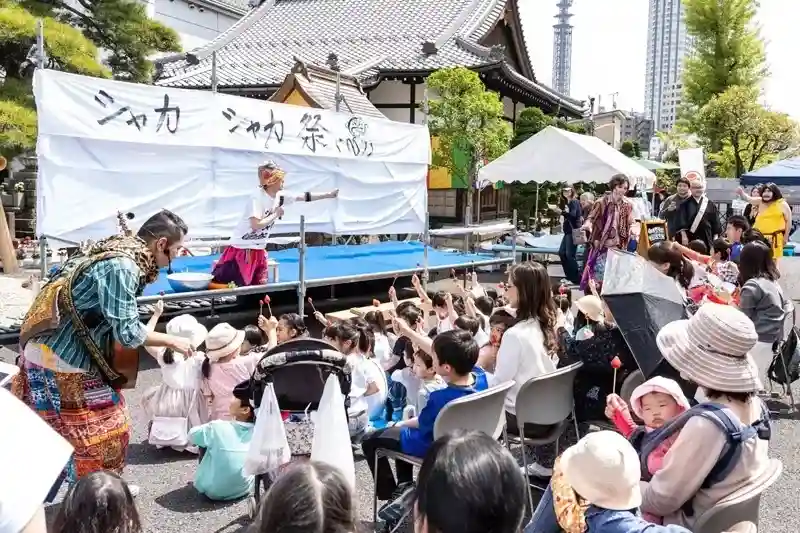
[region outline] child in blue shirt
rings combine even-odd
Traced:
[[[248,495],[253,491],[254,477],[244,475],[243,468],[246,455],[252,438],[254,426],[254,414],[250,402],[250,391],[249,380],[234,387],[230,410],[233,420],[217,420],[192,428],[188,436],[192,443],[204,449],[201,460],[195,475],[194,486],[197,491],[213,500],[235,500]]]
[[[433,432],[435,420],[445,405],[451,401],[476,392],[481,385],[473,370],[478,358],[479,347],[469,332],[458,330],[452,330],[436,335],[432,343],[433,369],[448,383],[445,388],[431,392],[426,405],[417,417],[400,422],[393,426],[372,434],[362,441],[362,452],[374,477],[376,449],[382,448],[420,457],[424,457],[433,440]],[[387,458],[380,458],[381,462],[376,490],[378,499],[391,501],[399,498],[413,486],[413,466],[400,461],[396,462],[397,482],[395,480]],[[482,384],[485,389],[485,375]]]

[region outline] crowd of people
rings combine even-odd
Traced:
[[[418,532],[577,532],[690,532],[695,520],[723,498],[759,480],[768,470],[769,417],[759,397],[790,305],[778,284],[777,259],[789,226],[777,229],[780,193],[772,184],[747,200],[759,211],[752,229],[746,217],[729,217],[724,229],[698,183],[678,182],[678,193],[662,204],[674,240],[658,241],[647,250],[647,264],[673,280],[685,300],[688,318],[670,323],[657,333],[656,344],[677,377],[650,376],[625,399],[618,394],[625,378],[637,369],[636,361],[601,294],[609,250],[628,248],[637,221],[627,194],[631,183],[623,176],[613,176],[607,194],[583,207],[574,192],[566,191],[565,239],[572,250],[573,229],[587,232],[587,249],[584,270],[564,268],[586,291],[573,305],[572,292],[563,285],[553,288],[546,266],[533,261],[514,265],[498,288],[486,289],[473,271],[471,283],[429,295],[416,275],[411,279],[417,298],[400,301],[393,284],[387,295],[392,304],[387,314],[379,306],[345,320],[331,320],[315,311],[327,344],[346,357],[350,384],[347,394],[348,432],[373,474],[382,461],[375,481],[382,525],[390,529],[411,513]],[[270,349],[310,336],[303,316],[260,314],[257,323],[239,330],[224,322],[208,330],[188,313],[170,319],[163,335],[155,330],[164,308],[159,304],[148,324],[139,323],[135,297],[176,254],[188,229],[176,215],[162,211],[143,224],[138,233],[100,241],[89,255],[72,258],[38,296],[24,328],[14,394],[39,415],[38,422],[24,422],[43,434],[48,424],[56,433],[43,438],[55,450],[38,469],[36,487],[18,494],[0,491],[0,531],[45,532],[41,503],[52,501],[64,481],[70,485],[50,532],[137,533],[143,530],[134,504],[139,489],[121,480],[130,430],[120,383],[125,381],[94,347],[110,337],[126,347],[144,346],[161,367],[162,382],[144,394],[141,407],[149,417],[149,443],[200,455],[193,484],[198,493],[217,501],[251,496],[256,479],[244,468],[259,412],[255,407],[251,378],[261,357]],[[589,433],[556,458],[550,449],[535,449],[536,460],[522,471],[508,449],[488,435],[459,431],[434,440],[435,420],[449,402],[509,382],[504,408],[507,432],[519,436],[517,397],[524,384],[579,361],[583,362],[574,384],[575,415],[579,421],[605,419],[618,430]],[[325,462],[293,460],[275,476],[255,515],[254,531],[357,531],[353,487],[342,472]],[[54,321],[47,313],[61,289],[71,291],[71,306],[94,319]],[[526,526],[526,485],[530,476],[550,478],[549,486]],[[0,389],[1,411],[20,420],[33,418],[20,401]],[[424,459],[415,481],[411,465],[398,460],[393,471],[379,448]],[[544,428],[525,424],[522,436],[538,436]],[[699,391],[693,398],[685,395],[687,383]],[[284,422],[298,414],[283,413]]]

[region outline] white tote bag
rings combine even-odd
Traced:
[[[189,417],[175,417],[153,416],[148,439],[149,444],[157,446],[170,447],[185,447],[189,445]],[[197,404],[197,399],[200,394],[200,391],[195,391],[190,404],[188,413],[192,413]]]
[[[318,411],[311,414],[314,422],[314,437],[312,445],[311,460],[323,462],[339,468],[355,491],[355,469],[348,424],[347,414],[345,408],[345,399],[338,380],[336,376],[330,375],[327,379]]]
[[[287,437],[274,389],[272,384],[267,384],[262,399],[261,405],[257,412],[254,433],[244,462],[243,471],[245,475],[257,475],[266,473],[277,468],[291,460],[291,454]]]

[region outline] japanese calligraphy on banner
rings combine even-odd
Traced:
[[[337,200],[290,206],[273,231],[273,235],[298,232],[300,214],[305,214],[308,231],[342,234],[414,233],[423,231],[427,202],[426,176],[431,155],[429,133],[424,126],[202,91],[176,89],[126,83],[38,69],[34,81],[39,127],[39,182],[37,204],[37,234],[72,241],[102,237],[113,231],[117,211],[132,211],[140,221],[163,207],[175,211],[187,221],[191,237],[229,237],[257,185],[256,166],[271,158],[287,172],[286,190],[299,193],[340,190]]]
[[[41,134],[78,136],[85,138],[166,145],[199,146],[344,158],[365,158],[386,161],[430,163],[430,143],[426,128],[416,125],[369,117],[363,117],[204,91],[166,88],[93,78],[47,70],[36,72],[35,83],[36,104],[40,114],[39,129]]]

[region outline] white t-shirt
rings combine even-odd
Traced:
[[[0,387],[0,424],[2,435],[0,439],[0,519],[0,533],[17,533],[25,527],[42,505],[52,486],[67,463],[73,451],[72,446],[56,432],[33,411],[4,388]]]
[[[296,201],[296,196],[286,191],[281,191],[274,197],[270,196],[263,189],[258,188],[249,198],[240,220],[235,228],[230,241],[231,245],[241,249],[263,249],[270,235],[274,222],[261,230],[253,231],[250,224],[251,217],[261,219],[269,215],[282,204],[284,209]],[[283,198],[283,203],[281,204],[281,198]]]

